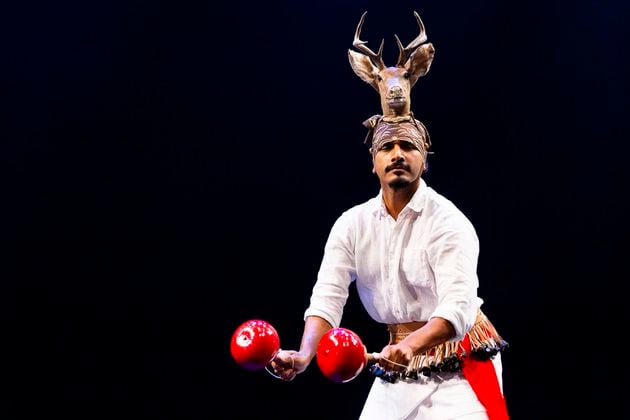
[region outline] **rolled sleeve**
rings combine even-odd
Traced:
[[[429,255],[435,275],[438,299],[438,303],[430,318],[440,317],[449,321],[454,328],[456,336],[452,340],[461,340],[474,324],[479,304],[477,298],[478,278],[476,273],[478,252],[478,240],[473,228],[465,224],[458,229],[445,232],[439,235],[430,251]]]
[[[311,296],[309,305],[304,314],[304,318],[311,316],[318,316],[329,322],[334,328],[340,325],[344,307],[349,295],[349,286],[356,276],[352,243],[352,236],[349,230],[349,223],[348,218],[342,215],[334,224],[325,246],[323,260]]]
[[[333,279],[336,277],[324,274],[319,279],[313,289],[309,307],[305,310],[304,318],[311,316],[318,316],[326,320],[334,327],[339,327],[343,313],[343,309],[349,295],[348,288],[326,279]]]

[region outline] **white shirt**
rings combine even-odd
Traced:
[[[438,193],[421,180],[421,185],[395,221],[384,206],[381,192],[375,197],[344,212],[334,223],[325,246],[323,259],[305,316],[318,316],[325,319],[334,327],[339,327],[352,280],[356,282],[357,290],[364,307],[372,318],[378,322],[390,324],[414,321],[426,321],[434,317],[440,317],[450,321],[456,332],[455,340],[461,340],[474,323],[478,309],[484,301],[477,296],[478,280],[476,272],[479,249],[478,237],[473,226],[464,214],[449,200]]]

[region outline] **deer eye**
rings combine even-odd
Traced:
[[[407,79],[410,78],[410,73],[407,71],[405,71],[403,75],[403,77]]]
[[[382,76],[379,74],[378,76],[377,74],[377,79],[379,82],[383,80]]]

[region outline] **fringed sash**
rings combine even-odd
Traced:
[[[376,364],[369,366],[370,372],[381,379],[393,383],[400,379],[418,379],[420,374],[429,377],[432,373],[461,371],[470,384],[478,398],[485,407],[490,420],[504,420],[509,419],[505,402],[493,364],[491,359],[499,352],[505,350],[509,345],[499,334],[493,325],[483,313],[479,311],[474,325],[462,341],[443,343],[413,357],[404,372],[387,371]],[[388,329],[390,333],[390,344],[397,344],[414,331],[423,326],[427,322],[415,322],[402,324],[388,325]]]
[[[407,376],[417,377],[418,372],[428,377],[433,372],[452,372],[461,370],[462,361],[470,352],[471,357],[481,360],[489,360],[500,351],[508,347],[508,343],[501,337],[493,325],[482,311],[478,311],[476,322],[467,334],[471,346],[467,351],[463,344],[464,340],[457,342],[445,342],[413,357],[405,372]],[[427,322],[414,322],[402,324],[389,325],[388,329],[390,333],[390,344],[397,344],[414,331],[423,326]]]

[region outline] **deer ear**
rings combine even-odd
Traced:
[[[376,90],[378,91],[378,86],[375,77],[378,73],[378,68],[374,66],[372,62],[368,56],[348,49],[348,55],[351,67],[355,73],[360,79],[369,84]]]
[[[405,64],[405,67],[411,75],[410,77],[411,87],[415,84],[419,78],[427,74],[434,58],[435,50],[431,42],[422,45],[415,50]]]

